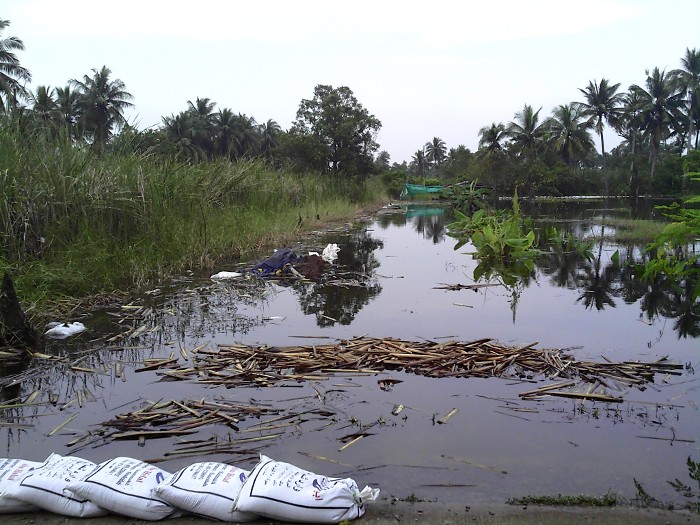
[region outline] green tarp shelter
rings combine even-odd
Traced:
[[[407,196],[411,197],[418,194],[427,194],[438,193],[442,190],[443,186],[430,186],[420,185],[405,183],[404,188],[400,196],[402,198]]]

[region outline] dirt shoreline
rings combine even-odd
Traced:
[[[700,515],[682,511],[671,511],[656,509],[644,509],[622,506],[604,508],[578,507],[513,506],[507,505],[459,506],[431,502],[417,503],[379,501],[368,505],[365,515],[351,523],[381,525],[404,523],[449,524],[520,525],[551,525],[607,524],[612,525],[635,524],[639,525],[666,524],[670,525],[685,524],[700,524]],[[72,518],[44,512],[2,516],[2,523],[16,525],[144,525],[152,522],[112,515],[99,518]],[[175,525],[205,525],[217,522],[191,515],[162,521]],[[267,519],[260,519],[250,524],[268,524],[277,522]]]

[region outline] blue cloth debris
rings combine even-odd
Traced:
[[[272,255],[251,269],[251,272],[256,276],[265,278],[274,277],[283,277],[293,275],[293,264],[303,259],[303,257],[297,256],[291,248],[286,247],[276,250]]]

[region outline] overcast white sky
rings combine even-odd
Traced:
[[[254,117],[260,123],[272,118],[288,130],[302,99],[312,98],[315,85],[349,86],[362,105],[383,123],[378,141],[394,162],[409,161],[417,149],[437,135],[451,148],[462,144],[474,151],[478,148],[478,129],[494,122],[508,123],[525,103],[541,109],[542,119],[557,105],[583,99],[578,89],[604,77],[626,89],[632,84],[644,85],[646,68],[678,69],[686,48],[700,48],[700,0],[588,0],[412,1],[353,0],[344,2],[294,0],[238,1],[122,0],[118,2],[38,0],[2,0],[0,18],[11,21],[1,37],[17,36],[26,46],[17,56],[33,75],[32,90],[40,85],[65,86],[69,79],[92,75],[91,69],[107,66],[134,97],[135,110],[127,112],[129,122],[143,128],[161,124],[161,118],[187,109],[187,101],[207,97],[222,107]]]

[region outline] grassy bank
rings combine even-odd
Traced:
[[[148,155],[104,155],[98,158],[88,151],[66,144],[37,140],[27,142],[8,130],[0,130],[0,272],[10,271],[20,298],[33,311],[40,312],[65,299],[120,290],[136,290],[188,269],[211,269],[220,261],[243,260],[324,223],[354,214],[360,207],[381,199],[380,189],[314,174],[302,174],[271,167],[260,160],[223,161],[190,165]]]

